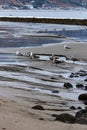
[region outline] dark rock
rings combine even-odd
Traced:
[[[70,78],[77,77],[79,77],[79,74],[77,73],[71,73]]]
[[[76,110],[75,106],[71,106],[70,109],[75,110]]]
[[[2,128],[2,130],[6,130],[6,128]]]
[[[82,70],[80,70],[79,73],[80,76],[86,76],[87,75],[86,71]]]
[[[52,90],[52,93],[59,93],[59,91],[57,90]]]
[[[87,74],[83,73],[78,74],[81,76],[86,76]]]
[[[39,120],[45,120],[43,118],[39,118]]]
[[[67,102],[61,102],[62,105],[67,105]]]
[[[74,123],[83,124],[87,124],[87,109],[83,109],[79,111],[78,111],[75,116],[75,117],[69,114],[65,113],[59,115],[55,114],[51,115],[56,118],[55,121],[61,121],[65,123]]]
[[[64,63],[64,61],[56,60],[53,62],[57,64]]]
[[[71,73],[70,77],[73,78],[73,77],[86,76],[87,75],[86,72],[80,71],[76,73]]]
[[[86,82],[87,82],[87,79],[83,80]]]
[[[80,107],[80,106],[76,108],[78,109],[83,109]]]
[[[55,77],[50,77],[50,79],[55,79]]]
[[[59,78],[63,78],[63,76],[61,75],[59,75]]]
[[[40,105],[36,105],[32,107],[32,109],[43,110],[45,109]]]
[[[87,101],[83,101],[85,105],[87,105]]]
[[[57,118],[54,120],[58,121],[61,121],[65,123],[74,123],[76,119],[75,118],[75,117],[69,114],[65,113],[58,115],[52,115]]]
[[[85,94],[80,94],[78,97],[79,100],[83,101],[87,101],[87,93],[83,93]]]
[[[82,118],[77,119],[75,123],[82,124],[86,124],[87,126],[87,118],[82,117]]]
[[[80,76],[76,74],[74,77],[78,77]]]
[[[75,76],[72,74],[68,77],[73,78]]]
[[[72,57],[71,60],[74,61],[78,61],[78,59],[74,57]]]
[[[76,84],[76,87],[79,88],[83,88],[84,86],[85,85],[78,83],[80,84]]]
[[[84,86],[84,89],[87,90],[87,86]]]
[[[80,72],[87,73],[85,72],[87,71],[83,70],[78,71]]]
[[[53,117],[57,117],[59,115],[55,114],[52,114]]]
[[[73,75],[74,75],[74,73],[70,73]]]
[[[75,117],[77,119],[83,117],[85,117],[83,116],[87,113],[87,109],[81,109],[83,110],[78,110],[80,111],[76,112]]]
[[[72,84],[67,82],[68,83],[64,83],[64,87],[70,89],[68,88],[73,88],[73,85]]]

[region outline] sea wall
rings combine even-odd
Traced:
[[[17,22],[26,22],[39,23],[49,23],[53,24],[51,23],[56,24],[63,24],[76,25],[87,25],[87,19],[61,19],[47,18],[24,18],[14,17],[16,18],[12,17],[0,17],[0,21],[4,21]]]

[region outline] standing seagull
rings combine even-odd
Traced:
[[[30,58],[32,59],[36,59],[40,57],[35,54],[36,53],[30,52]]]
[[[17,56],[22,56],[24,55],[17,50],[16,53]]]
[[[70,47],[65,44],[64,47],[64,49],[68,50],[71,49]]]

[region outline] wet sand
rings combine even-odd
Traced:
[[[23,54],[25,55],[26,53],[31,51],[37,54],[48,54],[52,55],[50,54],[64,55],[68,57],[75,57],[85,59],[87,59],[87,54],[86,56],[87,52],[87,46],[86,42],[73,42],[72,40],[64,43],[59,44],[55,44],[55,43],[51,45],[46,45],[38,47],[28,47],[14,48],[6,48],[8,49],[1,48],[0,51],[2,53],[6,53],[10,52],[8,53],[14,53],[12,54],[16,53],[17,49],[18,50]],[[67,51],[64,49],[64,45],[67,44],[71,49]]]
[[[46,129],[53,130],[63,129],[68,130],[68,129],[75,130],[77,129],[82,130],[86,130],[87,126],[86,125],[74,124],[62,123],[58,121],[54,121],[55,119],[52,115],[52,114],[56,114],[67,113],[74,115],[78,111],[77,107],[81,106],[79,107],[85,108],[85,105],[81,102],[78,101],[78,96],[80,93],[84,93],[85,91],[78,89],[75,87],[77,83],[82,83],[86,86],[86,81],[85,83],[83,79],[87,77],[71,78],[69,77],[72,72],[76,73],[80,71],[81,70],[87,70],[87,44],[85,43],[73,42],[75,43],[67,43],[67,45],[72,49],[66,50],[64,48],[65,43],[56,45],[58,44],[48,46],[27,48],[26,47],[22,48],[16,48],[0,49],[0,53],[9,54],[8,57],[8,63],[3,62],[3,64],[0,64],[0,118],[0,130],[4,129],[9,130],[38,130],[38,129],[42,130]],[[66,61],[60,64],[55,64],[46,57],[44,57],[44,60],[36,59],[29,59],[29,57],[23,56],[16,56],[16,54],[15,54],[18,49],[24,56],[27,52],[31,51],[35,53],[40,56],[40,55],[45,54],[45,56],[52,55],[50,54],[62,55],[63,59],[66,57],[70,59],[73,57],[77,58],[79,60],[78,62],[74,62],[70,60],[64,60]],[[62,86],[65,82],[69,82],[73,85],[73,89],[68,90]],[[40,110],[35,110],[31,108],[36,105],[41,105],[45,109],[44,111]],[[70,108],[73,104],[76,108],[76,110],[71,110]],[[58,93],[52,93],[53,90],[57,90],[60,92]],[[10,63],[10,60],[16,61],[11,63]]]

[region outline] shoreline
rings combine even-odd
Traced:
[[[83,59],[87,59],[87,43],[85,42],[72,42],[72,40],[70,44],[70,42],[67,42],[63,43],[65,42],[60,43],[56,44],[58,43],[48,45],[33,47],[18,47],[14,48],[16,47],[10,48],[2,48],[0,49],[0,53],[9,53],[16,54],[17,49],[18,50],[24,55],[28,52],[32,51],[33,52],[38,55],[43,54],[48,54],[46,55],[50,54],[49,55],[53,54],[60,55],[65,55],[67,57],[75,57]],[[71,49],[66,51],[64,48],[64,46],[65,44],[69,46]]]

